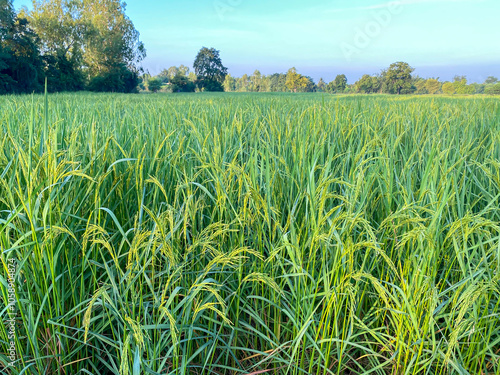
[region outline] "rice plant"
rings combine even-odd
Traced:
[[[0,368],[6,374],[413,374],[500,374],[500,100],[493,98],[457,98],[267,94],[128,95],[83,93],[42,96],[7,96],[0,99],[0,207],[1,285]]]

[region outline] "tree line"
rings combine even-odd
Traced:
[[[466,76],[455,76],[452,82],[442,82],[437,78],[426,79],[413,74],[414,70],[407,62],[396,62],[377,75],[364,75],[356,82],[349,84],[345,74],[338,74],[333,81],[326,83],[321,77],[317,84],[311,77],[302,75],[294,68],[289,69],[286,73],[276,73],[264,76],[258,69],[251,75],[245,74],[239,78],[229,75],[220,58],[220,53],[217,49],[203,47],[199,52],[193,64],[196,72],[191,72],[189,68],[183,65],[162,70],[156,77],[146,74],[141,77],[141,90],[173,92],[216,91],[237,92],[320,92],[346,94],[353,93],[359,93],[370,94],[375,93],[398,94],[481,94],[500,95],[500,83],[496,77],[488,77],[484,83],[480,84],[476,83],[468,84]]]
[[[34,0],[32,10],[23,9],[17,12],[13,9],[12,0],[0,0],[0,93],[23,93],[40,92],[47,78],[49,91],[76,91],[81,90],[123,92],[137,92],[140,72],[138,65],[145,57],[146,51],[132,22],[125,14],[125,4],[118,0]]]

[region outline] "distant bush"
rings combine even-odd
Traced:
[[[456,90],[454,84],[450,82],[445,82],[442,87],[442,90],[444,94],[451,95],[456,93]]]
[[[162,87],[162,82],[160,79],[156,78],[152,78],[148,80],[147,84],[148,90],[155,93],[159,91]]]
[[[138,92],[138,88],[139,80],[137,72],[130,70],[124,65],[120,65],[102,73],[94,77],[89,83],[88,88],[90,91],[101,92],[110,92],[133,93]]]
[[[500,95],[500,83],[495,83],[497,84],[487,85],[485,88],[485,94],[492,95]]]
[[[196,87],[194,83],[190,81],[187,77],[181,74],[176,74],[170,81],[170,82],[172,86],[172,92],[194,92]],[[219,90],[209,90],[212,91],[221,91]]]

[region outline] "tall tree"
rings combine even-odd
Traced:
[[[300,83],[301,75],[297,72],[295,67],[288,69],[286,76],[286,86],[290,91],[295,92],[300,88]]]
[[[227,74],[223,83],[224,91],[228,92],[232,92],[236,90],[236,81],[234,77],[233,77],[229,74]]]
[[[442,85],[442,89],[443,93],[447,94],[448,95],[452,95],[456,93],[455,88],[455,86],[450,82],[446,82]]]
[[[139,40],[139,33],[135,28],[132,22],[125,14],[126,5],[119,0],[75,0],[83,3],[82,16],[82,21],[87,25],[84,52],[84,59],[88,76],[91,80],[90,88],[97,91],[105,84],[107,91],[131,92],[135,90],[138,82],[138,72],[137,65],[142,61],[146,54],[143,43]]]
[[[202,88],[208,91],[223,91],[223,85],[227,72],[227,68],[222,63],[220,56],[220,52],[214,48],[210,48],[202,47],[196,57],[193,66],[198,79],[198,85]]]
[[[284,92],[287,90],[286,83],[286,74],[279,73],[275,73],[269,76],[269,78],[270,83],[269,84],[269,91],[274,92]]]
[[[13,58],[6,46],[6,42],[13,28],[15,20],[15,15],[11,1],[1,0],[0,3],[0,93],[5,93],[14,92],[16,83],[12,78],[10,74],[9,68]]]
[[[456,94],[472,94],[475,92],[475,88],[472,86],[467,84],[467,81],[466,76],[455,76],[453,84],[455,91]]]
[[[145,56],[145,49],[132,22],[125,14],[125,4],[118,0],[33,0],[33,9],[26,14],[40,38],[40,47],[44,55],[47,76],[52,83],[49,87],[57,87],[62,90],[80,89],[83,85],[84,73],[90,89],[98,91],[134,91],[138,82],[138,70],[137,65]]]
[[[160,79],[156,78],[150,78],[147,83],[147,86],[148,90],[154,93],[158,92],[162,87],[162,82]]]
[[[328,92],[333,93],[343,93],[345,90],[347,86],[347,77],[343,74],[339,75],[337,75],[335,79],[329,83],[327,88]]]
[[[314,83],[310,77],[307,77],[297,73],[296,68],[292,67],[294,68],[289,69],[286,75],[286,80],[285,84],[289,91],[295,92],[299,92],[314,91]]]
[[[397,62],[390,65],[390,66],[383,74],[384,79],[388,89],[390,93],[396,93],[399,95],[406,92],[411,91],[412,79],[411,73],[415,70],[408,63],[404,62]]]
[[[25,14],[27,18],[40,39],[40,48],[44,54],[64,56],[69,59],[76,59],[80,63],[82,52],[82,46],[85,38],[86,26],[82,21],[82,14],[83,4],[78,0],[33,0],[33,6],[32,10]]]
[[[345,90],[347,86],[347,77],[343,74],[339,74],[341,75],[337,75],[334,81],[335,87],[337,93],[343,93]]]
[[[50,91],[70,91],[79,90],[84,87],[84,77],[81,69],[83,61],[82,55],[85,31],[85,26],[81,20],[81,4],[75,0],[33,0],[33,9],[25,14],[34,30],[40,39],[40,47],[44,55],[45,67],[45,74],[48,80],[48,86]]]
[[[485,90],[485,94],[492,95],[500,95],[500,83],[494,83],[496,84],[491,84],[486,86]]]
[[[262,75],[259,70],[255,70],[253,74],[250,78],[251,85],[250,87],[250,91],[254,92],[258,92],[263,91],[262,88]]]
[[[241,92],[245,92],[249,91],[250,87],[250,82],[249,78],[247,74],[244,74],[243,76],[236,80],[236,91]]]
[[[12,6],[12,0],[2,0],[0,3],[0,75],[1,80],[0,87],[1,92],[24,93],[37,91],[41,90],[43,82],[43,60],[38,47],[39,41],[37,36],[30,26],[28,20],[21,15],[16,15]]]
[[[441,87],[441,84],[438,79],[437,79],[432,78],[425,81],[425,86],[428,92],[428,93],[433,95],[438,93]]]
[[[327,85],[323,79],[324,78],[320,78],[319,82],[318,80],[317,88],[318,92],[322,92],[326,91]]]
[[[371,93],[376,93],[380,91],[381,87],[381,83],[379,79],[375,76],[371,76],[367,74],[365,74],[355,84],[355,88],[357,92],[370,94]]]

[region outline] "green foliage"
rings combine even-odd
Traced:
[[[467,79],[464,77],[459,77],[457,76],[452,84],[453,84],[455,93],[458,94],[473,94],[475,91],[474,87],[467,84]]]
[[[439,92],[441,88],[441,84],[438,79],[437,79],[432,78],[425,81],[425,86],[428,93],[429,94],[435,95],[435,94],[439,93]]]
[[[98,74],[91,79],[88,85],[89,91],[101,92],[138,93],[137,89],[139,82],[138,72],[129,69],[126,65],[121,64],[106,69],[101,73]]]
[[[311,77],[300,75],[296,70],[296,68],[292,68],[287,71],[285,82],[285,87],[291,92],[311,92],[315,91],[315,86],[314,82]]]
[[[317,85],[317,91],[319,92],[323,92],[327,91],[327,85],[323,79],[324,78],[320,78]]]
[[[0,193],[0,317],[8,321],[8,265],[15,261],[15,362],[7,369],[10,344],[8,325],[0,325],[0,368],[11,375],[84,374],[324,374],[499,374],[499,362],[500,186],[498,179],[500,152],[500,101],[496,98],[348,97],[296,94],[121,95],[80,93],[51,96],[11,96],[1,98]]]
[[[137,65],[145,56],[145,49],[133,24],[125,13],[125,4],[118,0],[34,0],[32,9],[25,14],[37,36],[40,48],[44,51],[45,73],[49,82],[49,89],[53,91],[65,91],[80,90],[88,83],[88,89],[94,91],[135,92],[137,87],[130,87],[137,82]],[[83,78],[87,76],[87,83]]]
[[[174,77],[170,79],[170,81],[172,88],[172,92],[194,92],[196,87],[195,83],[189,80],[188,77],[181,72],[177,72],[177,73]]]
[[[376,93],[380,92],[382,85],[381,81],[378,77],[365,74],[361,78],[361,79],[356,82],[355,85],[356,92],[369,94],[372,93]]]
[[[485,84],[473,83],[472,82],[471,87],[473,87],[474,91],[473,93],[478,94],[484,94],[485,89],[486,85]]]
[[[158,78],[150,78],[147,82],[147,86],[148,90],[154,93],[155,93],[160,90],[161,90],[163,82]]]
[[[500,83],[495,83],[497,84],[491,84],[486,86],[484,92],[488,95],[500,95]]]
[[[85,80],[83,72],[78,67],[75,61],[68,60],[67,55],[57,55],[55,56],[49,55],[44,56],[45,66],[45,75],[47,78],[49,91],[61,92],[64,91],[77,91],[85,89]]]
[[[41,91],[43,83],[43,71],[44,63],[38,47],[38,39],[25,18],[16,15],[13,9],[11,1],[3,0],[0,12],[0,93],[27,93]]]
[[[339,75],[337,75],[335,79],[328,84],[326,88],[327,92],[332,93],[344,93],[347,87],[347,77],[343,74]]]
[[[454,84],[450,82],[445,82],[442,86],[442,90],[444,94],[451,95],[455,94],[456,92],[456,88]]]
[[[272,92],[284,92],[287,90],[286,83],[286,74],[279,73],[275,73],[269,76],[269,78],[270,83],[269,84],[269,91]]]
[[[124,65],[130,69],[145,58],[145,49],[143,44],[139,39],[139,34],[131,21],[125,14],[125,4],[118,0],[82,0],[81,16],[83,21],[88,27],[86,33],[84,53],[83,57],[87,68],[93,75],[99,75],[114,68]]]
[[[156,77],[162,80],[163,83],[167,83],[177,75],[185,76],[187,77],[190,72],[189,68],[181,64],[179,67],[173,66],[172,66],[167,69],[163,69]]]
[[[387,70],[383,72],[383,76],[387,90],[387,92],[400,95],[401,94],[406,94],[412,92],[412,78],[411,73],[415,70],[408,63],[404,62],[397,62],[390,65],[390,66]]]
[[[229,74],[227,74],[223,83],[224,91],[228,92],[232,92],[236,91],[236,79]]]
[[[493,76],[489,76],[485,81],[484,83],[487,84],[494,84],[498,82],[498,78],[497,78]]]
[[[203,47],[198,53],[193,64],[197,78],[197,85],[206,91],[223,91],[223,84],[227,72],[227,68],[222,63],[220,56],[220,52],[214,48],[210,48]]]
[[[422,95],[430,93],[427,89],[427,84],[426,86],[427,81],[423,78],[419,77],[412,77],[413,83],[412,81],[412,86],[414,89],[414,93],[418,95]]]

